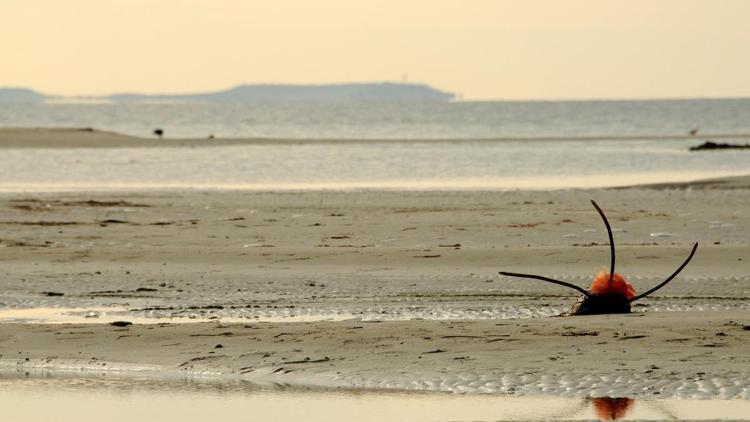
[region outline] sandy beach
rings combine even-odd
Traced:
[[[84,375],[109,372],[168,377],[220,377],[230,380],[242,379],[255,383],[338,388],[415,390],[470,393],[530,394],[659,398],[750,398],[750,382],[747,329],[738,322],[747,319],[747,312],[729,311],[705,314],[676,312],[613,316],[517,320],[337,322],[224,324],[216,323],[138,325],[122,328],[98,324],[44,325],[4,324],[0,326],[5,369],[26,372],[82,371]]]
[[[397,422],[644,420],[750,421],[750,60],[749,1],[478,1],[470,3],[414,1],[119,1],[70,0],[65,2],[0,1],[1,44],[7,58],[0,74],[0,403],[3,419],[30,422],[234,421]]]
[[[0,365],[9,372],[149,373],[155,376],[208,377],[290,385],[479,393],[701,398],[750,398],[748,344],[750,340],[750,178],[739,178],[611,189],[535,191],[466,191],[462,192],[377,190],[275,192],[216,190],[0,193],[0,304]],[[659,283],[685,259],[693,242],[701,243],[695,259],[673,283],[636,305],[634,314],[584,317],[555,317],[576,302],[575,291],[546,283],[502,277],[497,271],[534,272],[588,287],[592,276],[610,262],[605,229],[589,201],[593,198],[604,208],[613,226],[618,254],[617,267],[641,292]],[[64,133],[52,141],[58,146],[85,146],[86,132],[67,145]],[[135,322],[131,326],[117,327],[107,324],[114,319]],[[63,313],[58,323],[38,316]]]

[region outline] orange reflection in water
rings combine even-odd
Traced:
[[[633,406],[636,400],[629,398],[598,397],[600,398],[591,398],[593,406],[598,418],[603,421],[616,420],[620,419],[626,416],[627,413]]]

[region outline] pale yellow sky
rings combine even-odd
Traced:
[[[316,83],[400,80],[406,75],[408,80],[463,94],[465,99],[556,99],[750,96],[750,1],[737,0],[262,0],[0,0],[0,86],[27,86],[51,94],[103,94],[122,91],[173,92],[217,90],[245,83]]]

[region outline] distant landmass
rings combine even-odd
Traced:
[[[47,97],[44,95],[30,89],[22,88],[0,88],[0,103],[30,103],[43,102]]]
[[[156,94],[122,93],[105,96],[72,96],[68,97],[50,96],[25,88],[0,88],[0,103],[37,103],[51,101],[57,102],[74,101],[109,101],[118,103],[167,102],[251,103],[286,102],[424,102],[447,101],[454,99],[454,94],[438,90],[423,84],[395,83],[355,83],[353,84],[304,85],[286,85],[282,84],[264,85],[243,85],[217,92],[160,95]]]

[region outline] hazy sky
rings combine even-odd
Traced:
[[[123,91],[172,92],[216,90],[244,83],[316,83],[403,80],[427,83],[439,88],[463,94],[465,99],[545,99],[750,96],[750,1],[735,0],[262,0],[0,0],[0,86],[27,86],[50,94],[100,94]]]

